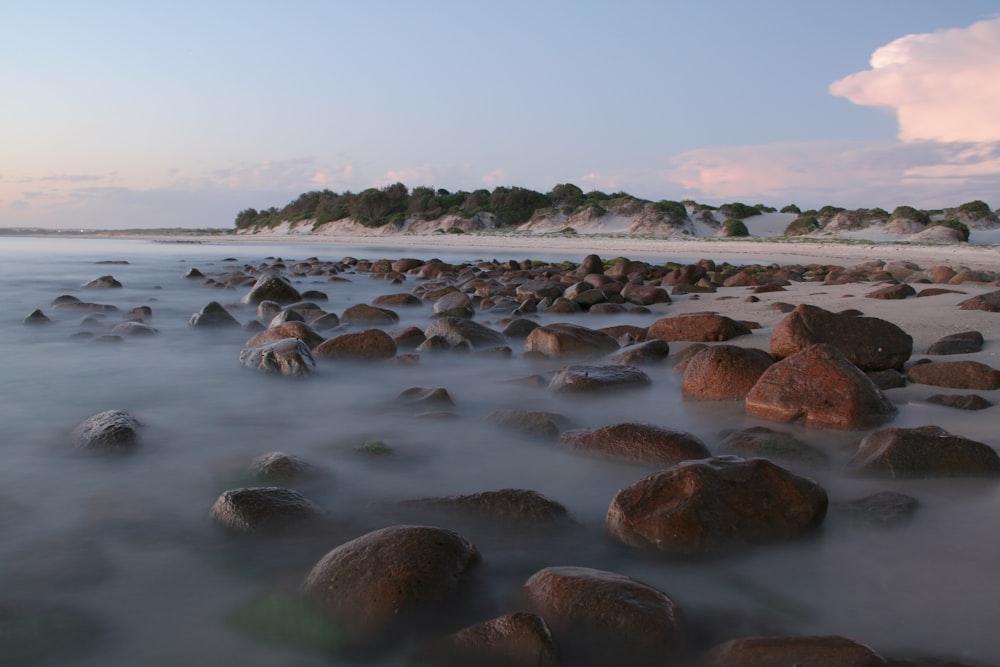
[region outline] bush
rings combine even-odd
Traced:
[[[974,220],[977,220],[992,217],[992,212],[988,204],[980,200],[974,200],[963,204],[958,207],[958,212]]]
[[[780,213],[792,213],[798,215],[802,213],[801,209],[797,205],[793,204],[789,204],[780,209]]]
[[[719,212],[727,218],[744,219],[751,216],[760,215],[761,211],[754,207],[736,201],[735,203],[725,204],[719,207]]]
[[[931,226],[939,226],[948,227],[959,231],[962,236],[962,240],[966,242],[970,239],[970,230],[968,226],[958,220],[952,219],[941,220],[931,223]]]
[[[912,207],[903,205],[895,208],[890,217],[890,221],[894,221],[900,219],[906,219],[916,221],[924,225],[930,224],[930,216],[925,212]]]
[[[655,210],[666,215],[669,218],[673,220],[682,220],[688,217],[687,210],[683,203],[670,200],[661,200],[652,205]]]
[[[843,212],[847,209],[840,207],[828,205],[821,208],[817,213],[817,217],[824,218],[831,218],[839,213]]]
[[[762,213],[771,213],[776,212],[777,209],[773,207],[759,203],[754,205],[754,209],[755,208]]]
[[[748,229],[742,220],[734,218],[728,218],[723,225],[723,229],[726,236],[731,237],[747,237],[750,235]]]
[[[818,220],[815,216],[809,215],[802,215],[791,222],[786,228],[784,232],[784,236],[796,236],[810,233],[819,229],[820,225]]]

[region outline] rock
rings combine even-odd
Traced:
[[[828,503],[826,492],[813,481],[794,474],[764,459],[757,458],[746,460],[733,457],[718,457],[710,459],[685,462],[648,477],[618,492],[607,513],[606,527],[612,535],[628,545],[658,550],[671,555],[688,556],[716,553],[759,542],[797,537],[818,527],[824,519]]]
[[[886,286],[869,293],[864,296],[867,298],[893,300],[903,299],[915,295],[916,291],[911,285],[904,283],[899,283]]]
[[[622,288],[621,295],[628,302],[639,305],[650,305],[662,303],[671,303],[671,299],[669,294],[663,287],[633,283],[628,283]]]
[[[936,394],[931,396],[927,399],[929,403],[937,404],[953,408],[965,410],[982,410],[993,406],[993,403],[980,396],[975,394],[961,395],[954,395]]]
[[[294,303],[302,300],[301,294],[295,289],[287,279],[277,275],[264,273],[255,283],[248,294],[243,297],[242,303],[254,305],[266,300],[282,304]]]
[[[958,304],[959,309],[964,310],[983,310],[989,312],[1000,312],[1000,290],[998,290],[970,298],[963,301]]]
[[[557,437],[568,422],[567,418],[555,413],[529,410],[508,409],[492,411],[486,418],[487,422],[495,426],[524,435],[549,439],[553,439]]]
[[[669,343],[660,339],[655,339],[629,345],[612,354],[610,360],[618,364],[636,366],[656,364],[666,361],[670,351]]]
[[[866,371],[893,369],[902,370],[904,363],[912,354],[912,338],[896,325],[882,319],[833,313],[814,306],[801,304],[773,328],[770,348],[771,354],[777,359],[783,359],[817,343],[825,343],[835,346],[853,364]]]
[[[919,504],[915,498],[901,493],[887,491],[874,494],[859,499],[834,504],[832,508],[854,522],[869,525],[873,527],[886,527],[899,524],[909,519],[916,510]]]
[[[888,369],[880,371],[869,371],[865,373],[880,390],[884,391],[890,389],[900,388],[906,386],[906,376],[894,369]]]
[[[421,306],[423,302],[417,297],[409,293],[399,293],[395,294],[389,294],[377,296],[372,300],[371,304],[375,306],[400,307],[417,307]]]
[[[982,390],[994,390],[1000,388],[1000,371],[980,362],[967,360],[965,361],[939,362],[922,363],[912,366],[907,373],[907,377],[910,382],[950,388]]]
[[[600,428],[569,431],[560,436],[560,448],[586,452],[608,458],[668,467],[687,460],[707,458],[712,455],[701,441],[688,433],[664,429],[656,426],[634,423],[621,423]]]
[[[321,343],[311,350],[314,357],[320,359],[343,360],[381,360],[394,358],[397,352],[397,345],[390,335],[380,329],[369,329],[361,332],[347,333],[329,339]]]
[[[45,325],[54,323],[49,317],[45,315],[43,311],[39,309],[36,309],[23,320],[24,325]]]
[[[210,328],[237,327],[241,325],[220,303],[213,301],[204,306],[199,312],[193,314],[189,320],[189,325],[198,328]]]
[[[319,520],[323,515],[322,510],[314,503],[295,491],[279,487],[251,487],[228,490],[221,494],[210,511],[210,518],[224,528],[234,533],[250,535],[275,535],[303,528],[303,524],[307,524]]]
[[[346,649],[352,650],[380,648],[399,640],[411,624],[432,619],[449,602],[454,601],[481,557],[477,548],[461,535],[445,529],[425,526],[392,526],[363,535],[332,550],[313,566],[302,585],[306,595],[340,632]]]
[[[545,621],[539,615],[523,612],[516,612],[459,630],[437,641],[420,651],[419,662],[432,664],[439,667],[467,667],[472,664],[481,667],[558,667],[559,663],[551,633]]]
[[[451,317],[443,317],[433,322],[425,328],[424,334],[427,339],[438,336],[446,340],[451,347],[461,346],[467,344],[473,349],[481,349],[508,345],[509,341],[506,336],[486,326],[470,320]]]
[[[522,340],[526,338],[532,331],[540,326],[537,322],[523,318],[515,318],[503,329],[503,334],[509,339],[515,339]]]
[[[205,275],[198,269],[193,267],[185,273],[184,277],[188,279],[204,279]]]
[[[130,414],[120,410],[108,410],[89,417],[77,426],[72,433],[73,447],[78,450],[117,452],[132,452],[139,444],[139,431],[142,424]]]
[[[131,309],[125,314],[126,319],[147,323],[153,319],[153,313],[151,307],[147,306],[138,306]]]
[[[747,395],[745,401],[747,415],[782,422],[796,422],[812,427],[858,430],[879,425],[892,417],[896,411],[894,406],[866,375],[844,357],[838,349],[827,343],[811,346],[776,363],[766,370]]]
[[[157,329],[145,323],[128,320],[118,323],[113,326],[110,333],[114,335],[125,336],[153,336],[159,333]]]
[[[302,322],[284,322],[277,326],[268,328],[251,337],[244,346],[248,348],[277,342],[291,338],[300,340],[310,350],[323,342],[325,338],[308,325]]]
[[[274,484],[289,484],[305,480],[318,474],[317,469],[305,460],[279,451],[275,451],[259,456],[252,461],[249,467],[249,474],[254,480]]]
[[[885,667],[887,663],[884,659],[867,646],[841,636],[796,636],[792,637],[756,637],[731,640],[713,649],[705,667]]]
[[[647,330],[647,338],[656,338],[668,341],[720,342],[751,333],[750,329],[743,324],[724,316],[713,313],[695,313],[679,316],[662,318],[652,323]]]
[[[939,295],[956,293],[959,294],[964,294],[968,293],[957,290],[944,288],[926,288],[919,291],[916,296],[921,297],[939,296]]]
[[[963,354],[980,352],[984,344],[984,337],[979,331],[966,331],[945,336],[934,343],[927,350],[927,355],[940,355]]]
[[[399,322],[399,316],[394,311],[384,308],[363,304],[357,304],[346,309],[340,318],[340,322],[344,324],[357,325],[393,325]]]
[[[523,590],[529,606],[544,619],[551,629],[560,658],[560,665],[610,665],[651,666],[664,664],[679,653],[681,646],[680,610],[677,604],[661,591],[638,580],[616,573],[581,567],[548,567],[533,574],[524,585]]]
[[[536,299],[540,300],[546,298],[555,299],[562,295],[564,289],[564,285],[558,281],[546,278],[536,278],[516,286],[515,294],[518,301],[525,301],[529,299]]]
[[[694,400],[743,400],[760,377],[775,362],[769,353],[755,348],[745,348],[732,345],[717,345],[708,347],[690,358],[685,365],[682,381],[682,393],[685,399]]]
[[[464,495],[419,499],[412,504],[436,507],[438,509],[459,511],[464,514],[506,522],[546,522],[566,519],[569,515],[567,509],[561,504],[548,498],[536,491],[509,488]]]
[[[562,368],[555,374],[549,384],[549,389],[554,392],[567,393],[599,391],[613,389],[636,388],[648,386],[651,382],[649,376],[633,366],[605,365],[570,365]]]
[[[106,275],[95,279],[83,285],[84,288],[92,289],[121,288],[124,286],[119,281],[112,276]]]
[[[765,427],[752,427],[729,434],[718,445],[717,449],[720,453],[731,454],[745,458],[760,457],[782,463],[817,465],[827,465],[830,459],[826,453],[799,440],[790,434]]]
[[[555,323],[539,327],[530,332],[524,343],[524,351],[552,358],[570,357],[575,358],[584,358],[601,356],[618,350],[620,346],[613,338],[604,333],[578,325],[565,323]]]
[[[886,428],[871,433],[862,440],[854,457],[849,465],[853,470],[895,477],[1000,476],[1000,457],[994,449],[982,443],[959,436],[952,435],[938,426],[924,426],[916,428]]]
[[[249,368],[266,373],[288,376],[308,376],[315,368],[315,362],[308,347],[300,340],[296,338],[287,338],[244,348],[241,352],[239,358],[241,364]]]
[[[445,407],[453,407],[455,404],[449,392],[444,388],[428,388],[414,387],[405,390],[398,395],[396,400],[400,403],[413,406],[438,408]]]
[[[448,293],[436,300],[433,306],[433,313],[440,317],[471,318],[475,312],[473,301],[469,295],[457,290]]]
[[[267,323],[267,328],[276,328],[284,324],[292,322],[306,322],[306,318],[299,312],[290,308],[286,308],[276,313],[274,317]]]

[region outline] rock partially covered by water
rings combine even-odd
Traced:
[[[425,647],[419,654],[421,664],[425,662],[441,667],[467,667],[471,665],[478,667],[558,667],[559,663],[551,631],[539,615],[523,612],[514,612],[455,632]]]
[[[255,305],[263,301],[273,301],[280,304],[291,304],[302,300],[301,294],[291,284],[288,280],[281,276],[264,273],[252,287],[250,292],[242,298],[242,303],[246,304]]]
[[[117,323],[113,326],[110,333],[114,335],[125,336],[152,336],[158,334],[158,330],[147,324],[140,322],[129,320]]]
[[[486,421],[498,427],[525,435],[543,438],[556,438],[569,421],[565,416],[550,412],[527,410],[510,409],[493,411],[486,417]]]
[[[807,348],[775,364],[766,370],[747,395],[745,401],[747,414],[779,422],[796,422],[812,427],[858,430],[879,425],[892,417],[897,410],[871,380],[832,345],[818,344]]]
[[[509,341],[505,335],[479,323],[467,319],[452,317],[442,317],[426,327],[423,335],[428,339],[439,337],[445,340],[452,348],[467,345],[474,349],[484,349],[507,345]]]
[[[49,317],[45,315],[43,311],[39,309],[36,309],[23,320],[24,325],[45,325],[54,323]]]
[[[748,335],[752,332],[745,324],[715,313],[694,313],[691,314],[662,318],[652,323],[649,327],[647,333],[647,338],[656,338],[668,341],[717,342],[725,341],[739,336]]]
[[[189,320],[189,325],[198,328],[209,328],[238,327],[241,325],[219,302],[213,301],[206,305],[198,312],[193,314]]]
[[[322,517],[322,510],[314,503],[297,492],[289,489],[278,487],[251,487],[228,490],[221,494],[209,512],[211,519],[221,526],[234,533],[259,535],[278,534],[302,527],[303,523],[314,521]]]
[[[644,479],[620,491],[615,497],[607,513],[606,526],[610,533],[631,546],[655,549],[671,555],[688,556],[714,553],[759,542],[797,537],[818,527],[824,519],[828,504],[826,491],[812,480],[796,475],[764,459],[741,459],[734,457],[719,457],[711,459],[685,462]]]
[[[856,470],[895,477],[995,476],[1000,475],[1000,457],[994,449],[983,443],[951,434],[937,426],[925,426],[916,428],[889,428],[876,431],[865,437],[859,445],[858,450],[850,465]]]
[[[397,641],[410,624],[420,621],[427,622],[457,597],[481,557],[477,548],[464,537],[449,530],[434,527],[401,525],[381,529],[359,537],[330,551],[311,569],[303,585],[304,592],[340,633],[347,650],[377,649]]]
[[[743,400],[760,377],[775,362],[770,354],[762,350],[731,345],[717,345],[708,347],[696,354],[687,361],[684,370],[682,382],[682,393],[685,398],[693,400]]]
[[[912,338],[893,323],[877,318],[834,313],[806,304],[800,304],[787,316],[776,325],[772,333],[770,348],[771,354],[778,359],[784,359],[816,344],[825,343],[834,346],[852,363],[864,371],[874,371],[890,369],[902,370],[903,364],[912,354]]]
[[[412,503],[440,509],[461,512],[465,514],[511,522],[532,522],[561,520],[568,518],[568,511],[563,505],[533,490],[507,488],[464,495],[420,499]]]
[[[928,402],[962,410],[982,410],[993,406],[993,403],[976,394],[957,395],[945,394],[936,394],[927,398]]]
[[[886,661],[868,646],[840,636],[792,636],[788,637],[755,637],[732,640],[714,648],[705,667],[787,667],[791,666],[812,667],[886,667]]]
[[[707,458],[712,455],[700,440],[688,433],[664,429],[656,426],[637,423],[622,423],[595,429],[568,431],[560,437],[560,446],[566,449],[582,451],[603,457],[668,467],[688,460]]]
[[[316,476],[318,472],[317,468],[303,459],[278,451],[264,454],[254,459],[249,466],[249,475],[256,480],[276,484],[292,484]]]
[[[327,340],[317,345],[313,350],[314,357],[322,359],[367,361],[391,359],[395,357],[397,350],[397,345],[390,335],[380,329],[369,329],[364,331],[342,334]]]
[[[121,288],[123,287],[122,283],[109,274],[95,279],[83,285],[84,288],[94,289]]]
[[[829,458],[826,453],[801,441],[790,434],[765,427],[752,427],[728,434],[718,445],[718,452],[740,456],[744,458],[761,457],[783,463],[792,463],[818,465],[829,463]]]
[[[266,373],[288,376],[306,376],[312,373],[315,368],[315,362],[309,349],[302,341],[296,338],[286,338],[273,342],[244,348],[240,353],[239,359],[241,364],[251,369]]]
[[[549,567],[537,572],[528,579],[523,588],[529,606],[545,620],[551,630],[562,664],[575,665],[664,665],[679,654],[681,649],[681,614],[679,606],[663,592],[639,580],[612,572],[582,567]]]
[[[648,386],[651,382],[650,377],[639,369],[631,366],[609,365],[571,365],[562,368],[554,375],[549,385],[549,390],[560,393],[595,392],[614,389],[637,388]]]
[[[836,512],[857,523],[868,525],[874,527],[883,527],[899,524],[910,518],[920,505],[915,498],[904,494],[890,491],[884,491],[867,496],[858,499],[835,504],[833,508]]]
[[[255,335],[245,343],[245,347],[254,347],[291,338],[298,339],[304,343],[307,348],[311,350],[323,342],[325,338],[311,327],[303,322],[289,321],[267,328]]]
[[[994,390],[1000,388],[1000,371],[990,366],[980,362],[968,360],[960,361],[920,363],[912,366],[907,373],[907,377],[910,382],[950,388],[985,390]]]
[[[605,333],[574,324],[562,323],[555,323],[536,328],[527,335],[524,344],[524,352],[539,354],[550,358],[571,357],[583,358],[601,356],[618,350],[620,346],[613,338]]]
[[[141,426],[140,422],[127,412],[119,410],[108,410],[92,416],[85,420],[76,427],[71,435],[74,448],[80,450],[122,452],[132,451],[139,445],[139,430]]]

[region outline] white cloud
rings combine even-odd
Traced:
[[[1000,142],[1000,50],[1000,17],[978,22],[966,28],[944,30],[932,33],[906,35],[876,50],[870,58],[871,69],[850,75],[831,84],[829,90],[833,95],[845,97],[856,104],[889,108],[895,111],[899,126],[899,138],[905,142],[933,141],[944,142]]]

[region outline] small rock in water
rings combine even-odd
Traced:
[[[315,362],[309,349],[299,338],[285,338],[274,342],[245,348],[240,352],[239,359],[241,364],[251,369],[266,373],[288,376],[309,376],[315,368]]]
[[[107,275],[95,279],[83,285],[84,288],[121,288],[124,286],[120,282],[111,275]]]
[[[24,325],[43,325],[52,324],[52,320],[47,316],[40,309],[36,309],[24,319]]]
[[[275,534],[301,527],[303,523],[319,519],[323,513],[317,505],[297,492],[281,487],[252,487],[229,490],[220,495],[210,511],[210,517],[221,526],[235,533],[246,534]]]
[[[954,395],[936,394],[929,397],[928,402],[958,409],[967,410],[982,410],[993,406],[994,404],[981,396],[976,394],[958,395]]]
[[[138,432],[141,425],[133,416],[126,412],[119,410],[108,410],[92,416],[77,426],[72,433],[73,448],[81,450],[124,452],[133,450],[139,445],[139,436]]]
[[[867,496],[856,500],[838,503],[833,506],[837,512],[857,522],[877,527],[898,524],[912,516],[919,504],[915,498],[904,494],[890,491],[886,491]]]
[[[554,376],[548,387],[552,392],[563,393],[592,392],[613,389],[636,388],[648,386],[651,382],[651,378],[636,367],[617,365],[572,365],[561,368]]]

